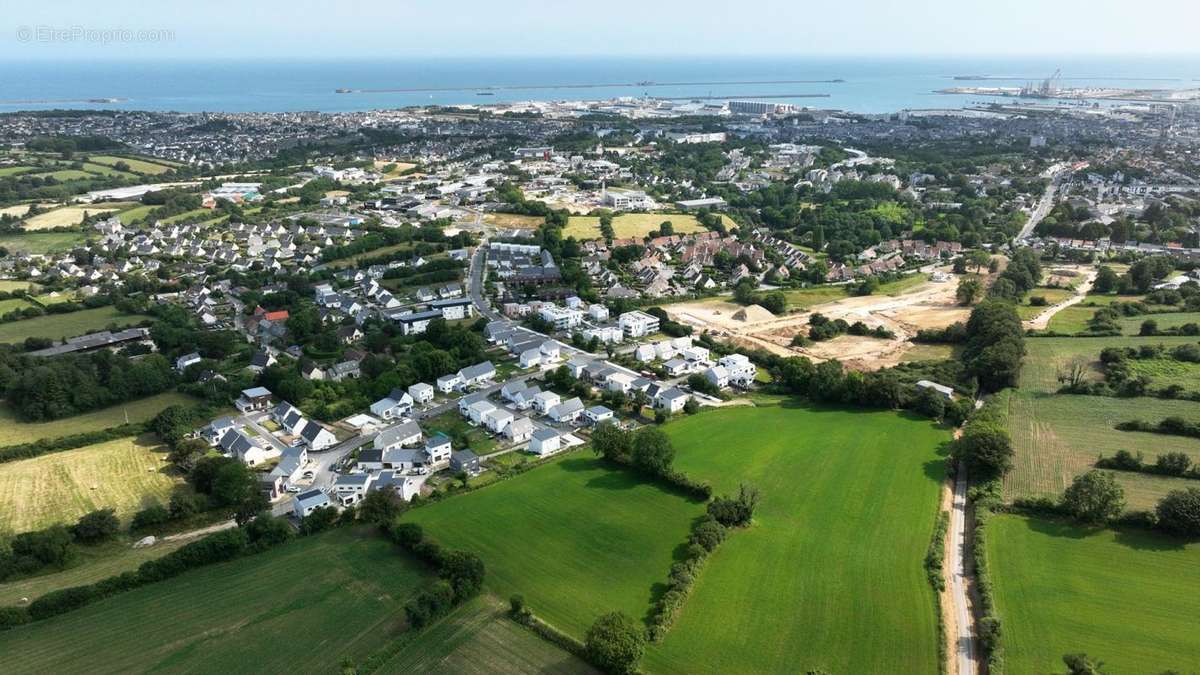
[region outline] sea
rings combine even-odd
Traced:
[[[1019,58],[873,57],[780,57],[580,57],[430,58],[363,60],[277,60],[0,62],[0,113],[27,109],[84,108],[198,112],[360,111],[426,105],[480,104],[525,101],[588,100],[650,96],[688,100],[694,98],[770,100],[815,108],[882,114],[907,109],[955,108],[1004,100],[989,97],[937,94],[934,90],[957,86],[1018,86],[1060,73],[1060,86],[1172,89],[1200,88],[1200,57],[1023,57]],[[984,80],[954,80],[955,76],[979,76]],[[114,102],[97,102],[93,99],[118,99]]]

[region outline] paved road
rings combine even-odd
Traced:
[[[957,675],[976,675],[979,671],[978,657],[973,630],[973,623],[968,595],[966,560],[968,543],[966,536],[966,506],[967,478],[965,465],[960,463],[955,477],[953,501],[948,534],[950,538],[950,587],[956,630],[954,638],[955,648],[955,671]]]
[[[328,491],[336,478],[337,474],[334,468],[338,463],[356,449],[373,441],[378,432],[372,432],[367,434],[357,435],[329,449],[321,451],[310,451],[309,456],[309,466],[304,470],[313,471],[314,477],[309,485],[302,485],[302,491],[316,488]],[[292,514],[292,493],[286,493],[272,504],[271,511],[274,516],[284,516]]]
[[[486,267],[485,260],[487,239],[480,242],[471,258],[468,276],[468,291],[475,308],[483,316],[493,321],[503,318],[491,306],[484,296],[484,274]]]
[[[1059,179],[1069,170],[1065,167],[1053,173],[1050,178],[1051,180],[1045,191],[1016,238],[1018,242],[1027,239],[1031,236],[1035,227],[1048,215],[1054,204],[1054,199],[1059,187]]]

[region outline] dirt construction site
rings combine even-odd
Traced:
[[[927,281],[895,296],[880,295],[849,297],[813,306],[802,311],[776,316],[758,305],[744,307],[720,300],[709,300],[671,305],[665,308],[672,319],[745,347],[764,349],[782,356],[805,356],[815,361],[838,359],[850,369],[871,370],[896,365],[913,345],[911,339],[919,329],[940,328],[968,319],[969,309],[957,305],[955,297],[959,277],[946,273],[943,281]],[[842,319],[851,324],[860,321],[870,328],[882,326],[896,334],[892,339],[844,335],[804,347],[791,347],[793,337],[799,334],[807,335],[809,320],[813,313],[820,313],[831,320]]]

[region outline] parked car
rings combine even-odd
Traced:
[[[293,485],[291,485],[286,488],[286,492],[291,493],[297,493],[301,492],[301,487]]]

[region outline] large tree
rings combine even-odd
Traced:
[[[642,428],[633,437],[632,461],[638,468],[647,473],[659,475],[664,474],[669,471],[674,458],[675,452],[669,437],[660,428],[647,426]]]
[[[1075,478],[1072,483],[1064,492],[1062,499],[1063,507],[1079,521],[1092,524],[1102,524],[1119,516],[1125,507],[1124,492],[1112,473],[1096,470],[1091,470]]]
[[[1156,508],[1156,514],[1161,528],[1169,532],[1189,537],[1200,537],[1200,488],[1191,487],[1184,490],[1172,490],[1159,502]]]
[[[585,643],[589,661],[606,672],[618,675],[626,675],[636,672],[637,666],[645,650],[645,637],[642,627],[628,616],[619,612],[613,612],[599,617],[587,631]]]

